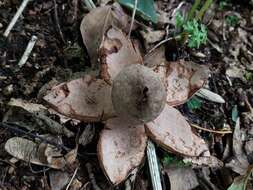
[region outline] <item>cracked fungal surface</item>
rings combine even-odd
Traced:
[[[160,114],[164,107],[166,102],[166,93],[165,88],[162,82],[156,73],[151,70],[151,69],[139,64],[137,65],[132,65],[124,68],[116,77],[113,82],[112,93],[112,100],[114,108],[119,116],[124,117],[131,121],[135,123],[142,123],[150,121],[154,119]]]

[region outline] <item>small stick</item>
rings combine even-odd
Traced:
[[[224,135],[222,134],[230,134],[233,132],[230,130],[215,130],[204,128],[195,124],[190,124],[191,126],[197,129],[198,129],[212,133],[220,134]]]
[[[77,173],[78,169],[78,166],[75,170],[73,175],[71,179],[66,188],[66,190],[68,190],[74,179]]]
[[[38,135],[34,134],[30,132],[27,132],[20,128],[23,127],[17,124],[12,123],[0,122],[0,127],[5,128],[3,129],[8,129],[9,131],[23,135],[26,135],[34,139],[38,139],[42,142],[56,146],[58,149],[62,149],[66,151],[70,151],[72,149],[65,147],[67,146],[62,145],[46,139]]]
[[[8,37],[9,34],[12,29],[16,23],[18,19],[27,5],[29,1],[30,0],[23,0],[23,1],[18,9],[16,13],[9,24],[3,35],[4,37]]]
[[[57,8],[58,8],[56,0],[53,0],[54,4],[54,17],[56,24],[57,29],[60,35],[62,42],[65,43],[65,40],[62,32],[60,26],[59,21]]]
[[[177,35],[179,36],[171,37],[167,38],[161,41],[157,44],[151,49],[150,49],[146,55],[144,56],[146,56],[151,53],[157,48],[168,41],[173,40],[171,39],[180,40],[181,39],[181,35]]]
[[[73,20],[72,19],[73,23],[75,20],[76,22],[78,10],[78,0],[74,0],[73,3],[74,9],[73,18],[72,16]]]
[[[29,56],[32,51],[35,44],[37,40],[37,37],[33,35],[26,48],[25,52],[24,52],[22,57],[19,62],[18,65],[20,68],[24,65],[29,57]]]
[[[252,56],[253,56],[253,53],[251,51],[247,50],[247,53]]]
[[[174,38],[171,37],[169,38],[167,38],[161,41],[157,44],[151,49],[149,50],[147,54],[149,54],[155,50],[157,48],[168,41],[172,40]],[[146,55],[145,54],[145,56],[146,56]]]
[[[213,0],[206,0],[203,6],[200,10],[198,14],[197,13],[197,18],[198,20],[202,20],[202,18],[205,13],[208,9],[211,4],[212,4]]]
[[[134,10],[133,11],[131,21],[130,29],[128,34],[128,38],[130,39],[131,33],[133,26],[133,22],[134,24],[135,17],[137,6],[138,0],[135,0]]]
[[[162,190],[162,188],[160,174],[157,158],[154,144],[149,140],[148,139],[147,150],[147,154],[148,162],[150,173],[153,189],[154,190]]]
[[[0,122],[0,127],[1,127],[10,131],[14,133],[18,133],[22,135],[26,135],[32,138],[33,139],[38,139],[42,142],[56,146],[58,149],[62,149],[66,151],[71,151],[72,149],[65,146],[46,139],[38,135],[34,134],[30,132],[26,132],[26,131],[20,128],[24,127],[20,125],[15,123],[5,122]],[[76,154],[82,158],[85,158],[84,154],[85,155],[87,155],[92,156],[97,154],[95,153],[81,153],[83,154],[78,153]]]

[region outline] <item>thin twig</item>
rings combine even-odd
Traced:
[[[187,20],[192,20],[190,19],[194,18],[194,14],[196,11],[201,1],[202,0],[195,0],[195,1],[189,12],[188,17],[187,15]]]
[[[18,19],[27,5],[29,1],[30,0],[23,0],[23,1],[18,9],[16,13],[9,24],[5,31],[3,35],[4,37],[8,37],[9,34],[12,29],[16,23]]]
[[[75,22],[77,18],[78,8],[78,2],[80,1],[76,0],[73,0],[73,11],[72,22]]]
[[[162,188],[160,174],[157,158],[154,144],[150,141],[148,139],[147,150],[147,154],[148,162],[150,173],[153,189],[154,190],[162,190]]]
[[[92,186],[94,190],[103,190],[97,185],[95,177],[92,171],[92,165],[90,163],[86,163],[85,165],[89,176],[89,178],[91,182]]]
[[[56,0],[53,0],[54,4],[54,17],[56,24],[57,29],[63,43],[65,43],[65,40],[62,32],[60,27],[58,13],[58,9],[57,11],[58,6]]]
[[[171,15],[172,16],[176,15],[176,14],[181,8],[184,4],[185,4],[187,3],[183,1],[181,2],[180,2],[178,6],[174,9]]]
[[[75,170],[73,175],[71,179],[66,188],[66,190],[68,190],[74,179],[76,175],[79,168],[77,167]]]
[[[18,64],[19,68],[23,67],[27,61],[33,49],[38,38],[37,37],[33,35],[28,44],[25,51],[22,56]]]
[[[206,0],[203,6],[200,10],[196,17],[197,17],[198,20],[202,20],[202,18],[205,13],[211,4],[212,4],[213,0]]]
[[[167,42],[168,41],[172,40],[174,38],[172,37],[165,39],[161,41],[157,44],[151,49],[149,50],[147,54],[149,54],[159,47],[163,44]],[[145,56],[146,56],[146,55],[145,54]]]
[[[73,150],[72,149],[65,146],[61,144],[58,144],[52,141],[46,139],[40,136],[26,131],[20,128],[24,128],[24,127],[16,123],[4,122],[0,122],[0,127],[4,128],[5,129],[9,130],[15,133],[20,133],[18,134],[26,135],[34,139],[38,139],[42,142],[46,142],[44,143],[50,144],[58,148],[58,149],[62,149],[68,152],[69,151]],[[87,158],[83,155],[93,156],[98,155],[95,153],[90,153],[86,152],[81,154],[79,153],[76,154],[82,158]]]
[[[245,100],[246,105],[252,114],[253,114],[253,109],[250,103],[249,102],[248,97],[246,97]]]
[[[253,56],[253,52],[252,52],[249,50],[247,50],[247,53],[252,56]]]
[[[11,123],[0,122],[0,127],[10,130],[10,131],[24,135],[26,135],[34,139],[38,139],[42,142],[56,146],[58,149],[62,149],[66,151],[72,150],[71,149],[63,145],[59,144],[56,143],[48,140],[42,137],[32,133],[24,131],[24,130],[20,128],[23,127],[17,124]]]
[[[133,11],[131,20],[130,29],[128,34],[128,38],[130,39],[131,33],[133,26],[135,18],[136,11],[138,2],[138,0],[135,0],[134,10]]]
[[[181,39],[182,39],[181,36],[182,35],[178,35],[174,37],[170,37],[165,39],[161,41],[157,44],[151,49],[148,51],[148,53],[144,56],[146,56],[151,53],[156,49],[162,45],[163,44],[173,39],[177,40],[177,41]]]
[[[233,132],[230,130],[215,130],[204,128],[195,124],[190,124],[192,127],[205,131],[212,133],[221,134],[230,134]]]

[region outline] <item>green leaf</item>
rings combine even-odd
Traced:
[[[239,176],[235,178],[233,183],[231,185],[227,190],[246,190],[248,180],[250,176],[253,169],[253,165],[250,165],[246,174],[242,176]]]
[[[151,21],[154,23],[157,23],[157,14],[154,5],[154,0],[136,0],[138,1],[137,4],[136,14],[146,20]],[[119,3],[124,6],[132,10],[134,10],[135,4],[135,0],[118,0]]]
[[[198,13],[196,17],[197,20],[202,20],[203,17],[205,13],[213,2],[213,0],[206,0],[204,4]]]
[[[225,17],[226,22],[229,26],[233,26],[233,27],[237,25],[239,21],[239,18],[235,15],[229,15]]]
[[[200,99],[196,97],[192,97],[188,102],[187,100],[187,105],[190,110],[200,109],[198,108],[200,108],[202,103]]]
[[[232,110],[232,119],[235,123],[237,121],[238,115],[238,109],[237,105],[235,105]]]
[[[162,160],[163,165],[166,166],[170,166],[172,165],[178,167],[184,167],[189,166],[192,164],[190,163],[186,163],[181,160],[179,160],[175,157],[171,156],[168,154],[166,154]]]
[[[247,81],[251,81],[253,78],[253,76],[252,72],[246,71],[246,72],[244,76]]]
[[[183,26],[184,31],[189,34],[189,38],[188,47],[193,48],[199,48],[199,47],[201,44],[205,44],[207,40],[207,30],[205,25],[201,24],[195,19],[191,20],[193,21],[187,21]]]
[[[184,18],[183,17],[178,10],[176,13],[176,27],[179,29],[183,26],[184,22]]]

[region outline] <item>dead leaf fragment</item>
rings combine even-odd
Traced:
[[[65,127],[57,122],[53,120],[43,113],[39,112],[37,112],[33,113],[33,111],[26,108],[15,106],[12,106],[5,114],[2,121],[14,124],[16,124],[25,128],[29,130],[36,130],[34,131],[42,130],[46,132],[50,131],[53,134],[60,135],[64,135],[68,137],[70,137],[74,136],[74,133],[69,130]],[[46,110],[43,111],[46,112]]]
[[[7,141],[5,145],[5,149],[8,153],[17,158],[24,161],[39,165],[47,166],[52,168],[59,169],[63,168],[65,165],[65,161],[63,157],[59,157],[55,158],[49,156],[53,156],[51,155],[47,155],[46,156],[45,151],[48,147],[43,145],[43,142],[39,145],[35,143],[34,142],[23,138],[17,137],[13,137]],[[58,155],[56,156],[60,156],[62,155]]]
[[[146,144],[147,138],[145,134],[144,125],[139,125],[133,126],[124,121],[120,118],[115,118],[107,121],[105,125],[105,129],[101,133],[98,145],[98,154],[101,165],[105,173],[112,183],[116,185],[120,183],[125,180],[132,170],[140,165],[144,157],[145,153]]]
[[[21,99],[17,99],[11,98],[11,99],[8,103],[9,106],[12,106],[21,107],[27,111],[31,113],[41,112],[45,112],[46,108],[47,107],[42,106],[44,105],[38,104],[27,102],[26,101]]]
[[[247,184],[253,170],[253,165],[249,165],[249,167],[248,167],[246,172],[245,170],[245,175],[239,176],[234,179],[234,181],[228,189],[229,190],[246,190],[247,188]]]
[[[120,6],[116,3],[111,6],[105,6],[96,8],[91,10],[88,14],[84,16],[83,20],[82,20],[80,28],[83,40],[88,52],[91,59],[91,62],[93,65],[97,63],[98,57],[98,49],[102,41],[103,36],[110,26],[116,26],[124,30],[127,30],[129,23],[128,21],[129,19],[128,15],[125,14]]]
[[[142,64],[142,58],[134,48],[133,44],[132,43],[123,32],[119,29],[112,27],[106,33],[104,37],[99,50],[100,64],[100,74],[101,78],[108,82],[111,82],[120,71],[126,66],[132,64]]]
[[[169,178],[170,182],[170,189],[173,190],[191,190],[195,188],[199,185],[197,177],[194,171],[190,168],[167,168],[169,169],[165,169],[165,171]]]
[[[166,65],[167,61],[165,57],[165,48],[164,46],[160,46],[160,47],[151,52],[144,56],[144,65],[151,68],[155,68],[160,65]],[[158,69],[157,71],[159,71]]]
[[[81,134],[79,138],[78,143],[82,145],[83,146],[85,146],[91,142],[95,134],[95,127],[92,125],[88,124],[88,125],[84,127],[84,131]]]
[[[228,163],[227,162],[226,167],[228,167],[232,169],[233,171],[238,173],[242,175],[244,175],[249,165],[248,159],[246,153],[245,155],[244,147],[246,135],[246,131],[241,128],[240,123],[240,119],[239,117],[236,121],[236,123],[233,135],[233,156],[232,160]]]
[[[148,136],[166,150],[175,153],[177,153],[189,156],[198,156],[204,153],[208,157],[210,154],[207,146],[203,139],[202,139],[193,133],[190,126],[180,112],[174,108],[168,105],[166,105],[164,109],[160,115],[153,121],[146,124],[145,125]]]
[[[49,173],[50,185],[52,190],[62,190],[68,183],[70,179],[70,177],[68,173],[67,172],[59,171],[50,171]]]
[[[102,80],[94,78],[88,75],[87,75],[82,78],[77,79],[69,82],[63,83],[53,88],[49,94],[44,97],[44,99],[53,109],[62,114],[68,117],[86,122],[95,122],[113,117],[114,113],[112,104],[111,99],[111,86]]]
[[[146,49],[149,49],[150,48],[150,44],[152,44],[156,42],[160,41],[164,38],[165,34],[165,31],[163,30],[152,30],[152,28],[148,27],[140,31],[140,33],[142,36],[144,40],[144,42]]]

